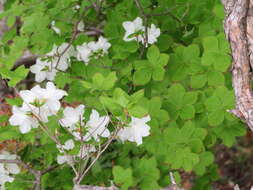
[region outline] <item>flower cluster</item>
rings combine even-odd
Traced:
[[[12,110],[13,114],[9,120],[10,124],[14,126],[19,126],[21,133],[25,133],[29,132],[33,128],[38,127],[40,121],[46,123],[48,120],[48,116],[56,115],[60,108],[61,104],[59,100],[63,98],[63,96],[68,95],[65,91],[58,89],[55,86],[51,81],[46,84],[46,88],[41,88],[38,84],[30,90],[24,90],[20,91],[20,95],[23,101],[23,105],[21,107],[13,106]]]
[[[89,42],[90,43],[85,43],[80,46],[78,46],[76,47],[77,51],[77,58],[80,62],[81,61],[85,62],[87,65],[90,60],[90,58],[94,58],[96,59],[102,56],[103,56],[108,53],[108,50],[111,46],[107,39],[101,36],[100,36],[97,42],[93,41]]]
[[[87,65],[91,57],[96,59],[108,53],[108,49],[109,49],[111,45],[105,37],[104,39],[101,35],[96,43],[93,41],[76,47],[77,51],[76,52],[73,46],[68,44],[69,43],[64,43],[59,46],[54,45],[53,49],[42,58],[38,58],[35,65],[30,66],[30,71],[35,74],[35,81],[40,83],[44,81],[45,80],[53,81],[58,71],[66,71],[70,65],[70,57],[75,57],[80,61],[84,61]]]
[[[13,174],[17,174],[20,173],[20,169],[17,164],[13,163],[0,163],[0,189],[3,190],[5,189],[5,186],[4,186],[6,182],[13,182],[14,180]],[[0,154],[0,159],[10,160],[14,160],[16,159],[16,155],[10,153],[5,151],[2,151]]]
[[[148,116],[141,118],[131,117],[131,123],[123,123],[119,118],[114,118],[116,123],[112,128],[108,128],[111,118],[107,115],[100,115],[98,111],[94,109],[90,110],[81,104],[75,107],[66,106],[62,108],[60,100],[67,95],[66,91],[56,88],[53,82],[47,82],[44,89],[39,85],[34,86],[33,89],[20,91],[20,96],[23,101],[21,107],[13,106],[12,111],[13,115],[9,119],[10,124],[14,126],[18,126],[21,133],[26,134],[34,128],[40,127],[46,132],[50,131],[47,126],[50,116],[57,116],[59,126],[65,129],[65,134],[59,134],[60,129],[54,134],[48,134],[55,143],[58,150],[57,161],[58,164],[68,164],[72,167],[78,161],[89,158],[93,153],[101,151],[101,146],[108,137],[108,142],[117,136],[123,142],[128,141],[137,143],[137,145],[143,144],[143,137],[150,136],[150,127],[147,123],[152,119]],[[53,81],[58,71],[66,71],[71,65],[71,57],[76,57],[77,60],[82,61],[87,65],[91,59],[97,59],[107,54],[111,45],[106,38],[100,36],[98,40],[85,43],[74,48],[71,44],[63,43],[59,47],[54,46],[52,50],[43,57],[36,60],[36,64],[30,67],[30,71],[35,74],[35,81],[42,82],[45,80]],[[125,42],[135,40],[146,45],[155,43],[160,33],[160,29],[153,24],[147,30],[147,40],[145,37],[145,28],[142,23],[142,19],[138,17],[132,22],[127,21],[123,23],[126,33],[124,37]],[[13,178],[9,175],[19,173],[19,169],[16,164],[2,165],[0,167],[0,184],[2,188],[5,182],[12,182]],[[55,22],[51,22],[52,29],[59,35],[61,31],[55,26]],[[6,153],[4,158],[15,159],[15,155],[10,155]],[[88,118],[85,114],[91,111]],[[81,24],[78,29],[85,28]]]
[[[87,122],[84,122],[84,116],[83,116],[85,109],[85,105],[80,105],[75,108],[70,107],[66,107],[63,111],[63,118],[59,119],[59,124],[63,127],[68,130],[69,133],[73,135],[74,139],[77,141],[86,142],[92,139],[99,142],[99,137],[109,138],[111,132],[106,128],[109,123],[109,116],[102,116],[100,117],[98,112],[93,109]],[[56,145],[61,154],[57,156],[57,162],[60,164],[67,163],[71,165],[76,158],[83,159],[91,152],[96,152],[96,148],[90,144],[83,144],[80,148],[79,154],[73,156],[66,154],[65,150],[66,151],[72,150],[75,146],[74,140],[69,139],[62,145]]]
[[[107,137],[111,136],[109,130],[105,127],[107,126],[109,122],[109,118],[108,116],[104,116],[100,117],[98,112],[97,111],[93,109],[90,115],[90,117],[87,123],[84,123],[84,119],[83,115],[85,106],[83,105],[79,105],[78,107],[74,108],[70,107],[66,107],[63,112],[64,116],[63,117],[59,122],[64,127],[74,136],[76,140],[87,141],[89,141],[92,137],[95,141],[99,141],[99,137]],[[84,130],[88,132],[83,137],[82,132]]]
[[[73,140],[69,140],[65,142],[64,147],[64,151],[62,151],[61,147],[57,147],[59,151],[61,154],[57,156],[57,162],[58,164],[62,164],[66,163],[70,165],[72,165],[77,159],[84,160],[89,154],[97,151],[95,147],[96,146],[94,146],[90,144],[83,144],[80,149],[77,155],[70,155],[65,152],[65,150],[71,150],[73,149],[75,145]]]
[[[138,17],[133,21],[126,21],[122,24],[125,30],[125,34],[123,38],[124,41],[132,41],[134,40],[142,43],[143,44],[147,43],[146,45],[148,44],[152,44],[158,41],[157,40],[157,39],[160,35],[160,29],[158,28],[153,24],[152,23],[150,28],[149,26],[147,29],[147,33],[146,35],[145,32],[145,27],[143,24],[143,20],[139,17]],[[145,36],[147,35],[147,39],[144,38],[146,38]],[[144,41],[147,40],[147,42]]]
[[[55,44],[51,52],[47,53],[45,57],[43,58],[39,58],[36,60],[36,64],[30,67],[30,71],[35,74],[35,78],[36,82],[41,82],[47,79],[48,80],[53,81],[58,71],[66,71],[70,65],[70,57],[76,55],[74,48],[67,43],[63,43],[58,48]]]

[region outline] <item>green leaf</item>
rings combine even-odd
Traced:
[[[21,106],[23,102],[21,98],[19,97],[15,97],[17,98],[7,98],[5,99],[8,104],[14,106],[14,105],[19,106]]]
[[[122,111],[121,106],[115,102],[116,101],[111,98],[103,96],[102,95],[99,99],[102,105],[106,108],[111,111],[116,115],[121,115]]]
[[[21,134],[18,128],[17,127],[9,126],[4,126],[0,127],[0,134],[1,132],[0,140],[3,141],[17,139],[21,136]]]
[[[160,173],[158,168],[157,167],[157,163],[155,157],[154,157],[147,159],[149,158],[136,159],[134,163],[134,176],[141,176],[138,181],[142,190],[150,190],[159,189],[158,183],[157,182],[160,177]]]
[[[179,112],[181,118],[185,120],[186,119],[190,119],[194,117],[195,113],[195,108],[191,105],[186,105],[180,110],[180,114]]]
[[[218,39],[214,36],[208,36],[210,37],[205,37],[203,40],[203,46],[205,51],[208,51],[219,52],[219,48]]]
[[[105,79],[103,83],[103,89],[106,90],[110,90],[114,85],[117,80],[116,72],[112,72],[106,77],[105,78]]]
[[[120,166],[115,166],[113,169],[113,173],[114,181],[117,185],[121,187],[121,189],[126,190],[133,185],[133,179],[132,172],[131,168],[129,168],[125,169]]]
[[[161,53],[163,54],[160,54],[159,58],[156,64],[158,64],[162,66],[168,65],[167,64],[169,60],[169,55],[167,54]]]
[[[224,75],[220,72],[216,71],[212,71],[208,73],[208,83],[211,87],[212,86],[224,85],[225,80]]]
[[[113,97],[113,98],[115,101],[116,102],[120,105],[125,108],[129,102],[130,97],[128,95],[126,92],[119,88],[117,88],[114,90]]]
[[[158,81],[159,81],[163,80],[165,72],[164,68],[163,68],[159,66],[158,66],[154,68],[152,76],[153,80]]]
[[[160,52],[158,48],[154,45],[153,45],[148,49],[147,53],[147,57],[150,62],[155,64],[158,60],[160,55]]]
[[[198,97],[198,93],[196,92],[188,92],[184,95],[183,100],[183,104],[191,104],[191,105],[195,103],[196,102]]]
[[[200,51],[199,46],[195,44],[191,44],[193,45],[189,45],[189,46],[184,48],[183,55],[184,60],[187,61],[194,59],[197,57],[199,57]]]
[[[214,64],[216,60],[215,60],[217,53],[213,52],[204,52],[203,57],[202,55],[201,61],[202,65],[207,66],[214,65]]]
[[[92,81],[94,85],[97,89],[103,88],[103,83],[105,79],[103,75],[101,73],[97,73],[92,77]]]
[[[199,161],[199,159],[198,155],[192,152],[191,152],[190,148],[184,148],[182,149],[178,149],[174,152],[172,162],[171,164],[173,169],[178,169],[182,167],[185,171],[191,171],[194,167]],[[170,156],[169,159],[171,159]]]
[[[135,106],[130,106],[128,109],[130,115],[135,117],[139,118],[143,117],[148,113],[146,109],[141,106],[137,105],[133,105]]]
[[[138,70],[134,73],[133,80],[133,82],[137,85],[143,85],[147,84],[150,80],[152,75],[152,71],[148,68],[144,68],[146,69]]]
[[[172,104],[176,105],[180,107],[181,106],[183,102],[183,98],[185,93],[185,91],[184,87],[180,84],[175,84],[169,88],[167,94],[168,101]]]
[[[220,109],[219,109],[215,111],[210,113],[208,116],[208,122],[210,125],[215,126],[219,125],[223,122],[224,118],[224,111]]]
[[[211,96],[213,97],[209,97],[205,102],[206,107],[208,111],[214,111],[221,108],[222,104],[222,103],[218,97],[216,96]]]
[[[229,55],[223,54],[219,53],[221,54],[217,54],[215,58],[216,62],[215,60],[214,65],[215,70],[223,72],[227,71],[229,67],[231,64],[231,57]]]
[[[204,74],[198,74],[200,75],[195,75],[191,77],[190,81],[192,89],[193,88],[200,88],[204,87],[207,81],[207,76]]]
[[[140,90],[131,95],[130,100],[131,98],[131,103],[136,103],[140,101],[140,99],[144,97],[144,90]]]

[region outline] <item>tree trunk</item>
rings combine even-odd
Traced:
[[[253,66],[253,15],[253,0],[221,0],[225,7],[226,17],[224,21],[224,29],[232,51],[232,56],[233,60],[232,65],[232,73],[233,81],[232,79],[236,101],[236,108],[228,111],[232,113],[247,123],[247,124],[253,132],[253,96],[251,88],[252,69],[251,66]]]

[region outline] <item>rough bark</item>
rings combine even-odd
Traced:
[[[253,8],[253,0],[221,0],[225,7],[226,17],[224,21],[224,29],[231,48],[233,61],[232,64],[232,73],[233,81],[232,79],[236,101],[236,108],[229,111],[232,113],[247,123],[247,124],[253,132],[253,96],[251,88],[251,78],[252,72],[251,66],[253,66]]]

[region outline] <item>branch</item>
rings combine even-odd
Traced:
[[[31,55],[27,57],[23,57],[17,60],[14,64],[14,65],[11,70],[12,71],[16,70],[18,67],[24,65],[29,67],[36,63],[36,59],[39,57],[36,55]]]
[[[234,89],[236,100],[236,109],[231,111],[235,113],[235,115],[246,122],[252,131],[253,129],[253,94],[251,88],[251,75],[250,62],[252,62],[249,56],[252,48],[250,35],[252,34],[253,28],[252,30],[253,25],[247,27],[247,21],[250,22],[252,21],[251,15],[249,15],[249,9],[253,5],[247,0],[221,0],[225,7],[226,15],[227,15],[224,21],[224,27],[226,35],[231,47],[233,60],[232,65],[232,81]],[[246,35],[248,31],[249,35]]]

